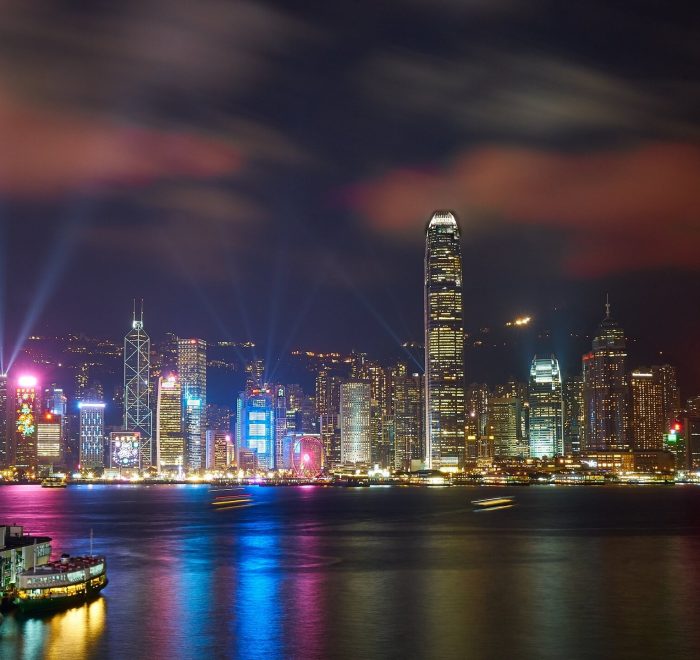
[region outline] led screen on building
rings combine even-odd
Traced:
[[[140,450],[140,437],[138,433],[112,433],[110,440],[110,459],[112,468],[139,468]]]

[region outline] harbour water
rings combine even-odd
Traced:
[[[41,619],[22,620],[10,614],[0,627],[0,658],[357,658],[501,658],[700,657],[700,488],[694,486],[474,488],[318,488],[247,488],[251,506],[217,510],[208,486],[133,486],[72,486],[64,490],[22,486],[0,487],[0,522],[23,523],[28,531],[53,536],[54,552],[86,553],[92,528],[95,552],[108,556],[110,582],[102,597],[89,604]],[[517,497],[516,507],[474,512],[469,500],[508,494]]]

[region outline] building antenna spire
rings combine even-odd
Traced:
[[[141,300],[140,319],[142,325],[143,325],[144,307],[144,301],[142,297]]]
[[[135,325],[136,319],[136,300],[137,299],[133,298],[133,316],[132,320]]]
[[[609,299],[609,294],[606,294],[606,302],[605,306],[606,312],[606,319],[610,319],[611,311],[611,305]]]

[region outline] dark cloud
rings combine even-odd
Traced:
[[[428,56],[416,53],[392,52],[369,62],[362,77],[369,94],[392,110],[412,113],[426,121],[447,122],[471,140],[499,138],[515,140],[608,137],[651,135],[681,136],[700,135],[700,130],[691,112],[692,100],[700,88],[692,84],[675,83],[667,80],[639,82],[551,55],[525,52],[476,49],[463,56]]]
[[[466,234],[474,231],[503,233],[513,226],[542,227],[564,232],[568,237],[565,253],[555,260],[563,263],[569,273],[581,276],[599,276],[611,273],[668,267],[699,269],[700,231],[700,147],[675,143],[650,143],[631,148],[585,153],[567,153],[497,146],[482,147],[464,152],[447,166],[433,171],[400,169],[351,190],[348,197],[377,230],[417,238],[419,228],[434,209],[444,207],[455,209],[462,215]]]

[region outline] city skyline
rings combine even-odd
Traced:
[[[421,230],[432,209],[452,207],[462,222],[466,329],[470,333],[530,313],[564,338],[573,329],[589,333],[606,292],[629,330],[649,326],[640,336],[646,352],[663,350],[674,364],[686,359],[692,382],[700,382],[699,310],[684,304],[681,323],[645,323],[680,314],[675,301],[691,300],[700,283],[693,219],[697,207],[695,119],[675,72],[691,86],[698,75],[686,50],[687,10],[646,6],[631,31],[599,0],[562,25],[557,12],[519,3],[408,4],[397,21],[385,21],[382,8],[360,2],[353,49],[339,47],[348,36],[346,10],[318,11],[317,3],[250,2],[251,10],[206,0],[197,7],[162,12],[162,0],[149,0],[146,17],[127,4],[110,13],[98,6],[82,8],[96,38],[85,41],[67,13],[53,10],[51,39],[42,28],[41,1],[34,2],[2,25],[0,91],[8,144],[47,144],[46,149],[15,149],[28,160],[9,164],[1,191],[5,232],[0,242],[2,338],[7,361],[26,335],[80,331],[103,336],[122,324],[132,297],[145,298],[150,332],[256,341],[273,355],[283,353],[287,344],[348,351],[357,340],[354,319],[365,318],[361,350],[382,355],[402,340],[420,341],[422,335]],[[161,29],[182,40],[182,60],[162,51]],[[27,236],[42,237],[32,247],[30,269],[22,247]],[[487,36],[501,27],[513,38],[491,43]],[[202,23],[196,17],[209,9],[222,20]],[[653,29],[662,22],[670,27],[665,41]],[[251,37],[241,47],[236,25]],[[552,346],[564,366],[568,363],[560,347]]]

